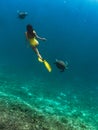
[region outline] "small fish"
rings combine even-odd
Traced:
[[[67,61],[65,62],[61,60],[56,59],[55,63],[53,64],[55,64],[57,68],[61,70],[61,72],[64,72],[65,69],[68,69],[68,62]]]

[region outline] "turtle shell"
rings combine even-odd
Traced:
[[[60,60],[56,60],[55,65],[56,63],[57,68],[58,68],[63,71],[64,71],[66,66],[64,62]]]

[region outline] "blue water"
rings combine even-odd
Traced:
[[[62,106],[55,106],[55,114],[57,110],[58,115],[64,115],[73,116],[69,114],[73,111],[80,112],[86,111],[88,115],[81,117],[87,123],[89,119],[89,121],[91,126],[93,126],[94,130],[98,129],[97,123],[98,125],[98,0],[56,0],[52,1],[48,0],[13,0],[4,0],[0,2],[0,78],[0,92],[10,94],[14,96],[19,97],[33,106],[33,99],[40,105],[39,109],[43,110],[45,112],[44,108],[47,106],[46,100],[45,101],[46,104],[41,104],[45,107],[41,107],[40,100],[44,102],[43,97],[48,98],[54,101],[58,101]],[[27,44],[25,36],[26,26],[28,24],[32,24],[38,35],[47,38],[46,42],[39,41],[40,44],[38,48],[41,54],[50,64],[52,68],[52,72],[48,74],[48,72],[42,63],[39,63],[36,56],[30,47],[27,49]],[[54,64],[56,58],[65,61],[67,60],[69,64],[69,68],[63,74],[58,70]],[[19,19],[17,15],[17,10],[24,11],[28,11],[28,16],[24,19]],[[62,107],[71,104],[72,110],[67,111],[67,109],[61,112],[57,107]],[[32,97],[35,95],[36,98]],[[63,101],[66,100],[66,102]]]

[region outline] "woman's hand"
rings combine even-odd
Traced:
[[[48,40],[46,38],[42,38],[43,42],[44,41]]]

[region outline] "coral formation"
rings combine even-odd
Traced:
[[[21,80],[17,78],[5,75],[1,75],[0,80],[0,130],[97,130],[98,126],[97,127],[98,121],[98,114],[94,114],[97,113],[98,108],[93,106],[92,108],[93,112],[89,109],[87,109],[92,107],[90,107],[86,106],[85,100],[80,100],[77,95],[72,93],[70,89],[70,91],[62,92],[57,93],[56,89],[49,88],[51,85],[47,82],[42,82],[42,81],[35,78],[35,79],[29,81],[23,80]]]
[[[78,124],[80,122],[77,122],[71,119],[69,119],[66,117],[60,116],[62,117],[56,116],[58,115],[53,115],[53,116],[48,114],[46,115],[43,113],[42,113],[35,109],[32,109],[32,107],[24,102],[18,101],[17,99],[13,98],[12,99],[9,97],[5,96],[1,96],[0,99],[0,129],[3,130],[90,130],[88,126],[85,124],[81,122],[82,123]]]

